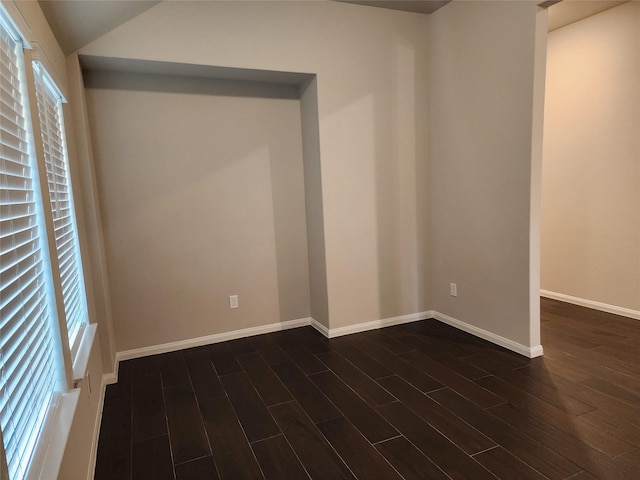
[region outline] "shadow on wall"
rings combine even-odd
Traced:
[[[143,92],[158,92],[197,95],[208,95],[230,97],[259,98],[286,99],[299,99],[298,85],[257,82],[253,81],[210,78],[202,78],[178,75],[166,75],[100,70],[87,70],[84,76],[86,88],[116,90],[125,90]]]
[[[96,161],[96,170],[113,307],[117,350],[122,351],[310,316],[309,283],[299,94],[297,85],[289,85],[109,71],[87,71],[84,78]],[[240,309],[229,310],[228,295],[240,295]]]
[[[379,56],[392,59],[375,77],[350,70],[348,81],[368,93],[354,98],[343,95],[342,101],[329,112],[324,111],[322,118],[322,135],[333,140],[323,144],[323,169],[330,170],[332,178],[342,179],[329,185],[328,197],[332,205],[327,211],[328,231],[340,233],[328,238],[327,255],[332,313],[331,328],[419,313],[429,310],[426,280],[427,262],[427,206],[425,185],[427,164],[427,116],[426,61],[415,54],[415,39],[399,36]],[[339,207],[340,216],[331,214]],[[336,162],[338,157],[349,161]]]
[[[377,250],[379,277],[379,319],[429,310],[427,286],[425,281],[427,270],[427,201],[426,197],[427,151],[427,131],[417,131],[418,126],[427,126],[427,107],[426,88],[419,86],[425,75],[426,65],[415,52],[415,41],[399,36],[391,47],[393,63],[386,73],[392,89],[392,95],[376,98],[374,104],[375,122],[372,142],[376,145],[375,160],[376,209],[378,244]],[[390,126],[392,130],[391,142],[383,144],[379,141]]]

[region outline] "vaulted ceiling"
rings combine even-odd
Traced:
[[[63,51],[67,54],[75,51],[125,22],[158,4],[161,0],[39,0],[42,9]],[[555,4],[549,8],[549,31],[563,26],[625,2],[626,0],[565,0]],[[430,14],[447,4],[451,0],[337,0],[371,7],[384,8]]]
[[[38,0],[46,18],[65,55],[75,51],[157,4],[161,0]]]

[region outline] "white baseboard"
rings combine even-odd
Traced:
[[[617,306],[572,296],[546,290],[540,290],[540,296],[593,309],[626,317],[638,320],[640,320],[640,311]]]
[[[117,382],[116,373],[110,373],[102,376],[99,394],[97,413],[94,425],[91,450],[91,455],[87,475],[87,480],[91,480],[94,479],[97,456],[97,451],[102,418],[102,414],[104,406],[104,402],[106,390],[106,386]]]
[[[355,324],[337,328],[329,329],[312,318],[310,324],[326,337],[331,338],[377,329],[407,323],[428,319],[433,317],[433,311],[427,311],[418,313],[410,314],[372,321]]]
[[[530,358],[534,358],[543,355],[543,349],[540,344],[531,348],[501,336],[446,315],[436,311],[433,316],[437,320],[495,344]]]
[[[299,319],[265,325],[205,336],[179,341],[124,351],[116,353],[116,362],[118,365],[120,361],[185,349],[247,337],[262,334],[310,325],[312,318],[303,318]]]
[[[311,325],[327,338],[332,338],[397,325],[433,318],[471,334],[531,358],[542,355],[542,346],[528,347],[433,310],[366,322],[330,329],[311,317],[254,327],[152,346],[117,352],[114,372],[111,376],[105,375],[103,382],[115,384],[120,361],[186,349],[256,335],[268,333]]]
[[[316,320],[312,317],[310,319],[310,325],[318,331],[324,336],[327,338],[330,338],[330,330],[325,326]]]
[[[310,324],[327,338],[333,338],[345,335],[366,331],[433,318],[444,323],[471,334],[530,358],[537,357],[543,355],[543,349],[541,345],[533,347],[528,347],[488,331],[479,328],[436,311],[431,310],[423,312],[367,322],[331,329],[324,326],[312,318]]]

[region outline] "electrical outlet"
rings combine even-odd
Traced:
[[[229,308],[231,309],[235,309],[239,308],[239,306],[238,295],[231,295],[229,298]]]
[[[455,283],[450,283],[450,295],[454,297],[457,297],[457,284]]]

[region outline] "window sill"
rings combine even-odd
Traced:
[[[97,329],[97,324],[88,324],[84,329],[82,339],[76,355],[73,362],[73,381],[77,382],[83,379],[86,373],[89,359]]]
[[[75,389],[65,393],[61,393],[57,395],[52,405],[53,409],[52,416],[50,423],[46,431],[46,438],[42,439],[44,451],[42,453],[42,460],[37,471],[33,471],[27,476],[31,480],[49,480],[57,478],[62,461],[79,398],[80,393],[80,389]]]
[[[64,454],[81,392],[81,388],[75,388],[69,392],[54,394],[42,436],[38,441],[39,446],[34,454],[34,462],[27,476],[28,480],[49,480],[57,478]],[[73,378],[74,384],[83,379],[86,373],[89,359],[97,331],[97,324],[89,324],[84,329],[78,350],[73,363]]]

